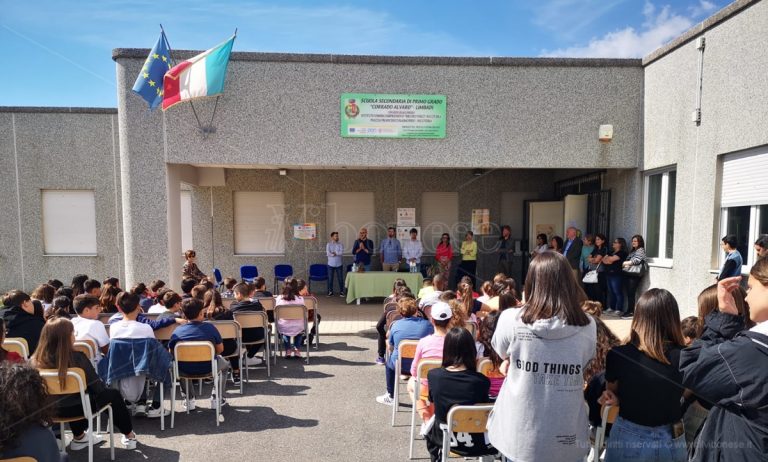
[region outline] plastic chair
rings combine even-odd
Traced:
[[[493,370],[493,365],[492,361],[488,358],[482,358],[477,361],[477,372],[487,377],[489,373]]]
[[[478,328],[476,323],[472,321],[467,321],[464,326],[466,330],[467,330],[471,333],[473,338],[476,338]]]
[[[9,337],[5,338],[2,344],[3,349],[10,352],[15,352],[25,359],[29,359],[29,350],[28,343],[25,338],[21,337]]]
[[[413,359],[415,356],[416,348],[418,344],[418,340],[401,340],[398,345],[398,358],[395,364],[395,377],[393,397],[394,399],[392,414],[392,420],[391,425],[394,426],[396,414],[399,410],[399,389],[402,371],[402,359]]]
[[[386,314],[386,323],[385,330],[388,331],[391,327],[392,324],[396,321],[403,318],[401,314],[396,310],[391,310],[393,311],[388,311]]]
[[[274,320],[274,312],[276,301],[275,303],[275,298],[271,297],[259,297],[255,299],[259,301],[264,309],[268,317],[268,322],[273,324]]]
[[[96,352],[96,344],[92,340],[86,339],[75,341],[73,347],[74,351],[78,351],[86,355],[91,362],[95,368]]]
[[[312,296],[304,296],[303,299],[308,310],[308,318],[313,318],[313,327],[315,331],[315,348],[319,350],[319,339],[320,335],[319,330],[318,316],[319,306],[318,308],[319,303],[316,297]]]
[[[254,265],[242,265],[240,268],[240,274],[242,280],[249,283],[253,283],[258,276],[258,268]]]
[[[245,351],[242,346],[242,332],[240,324],[235,321],[227,320],[223,320],[219,321],[205,321],[215,326],[223,340],[236,340],[236,348],[234,352],[228,355],[221,355],[224,359],[239,358],[241,370],[242,370],[244,363],[243,359]],[[242,379],[240,382],[240,390],[241,396],[244,392],[244,385]]]
[[[264,312],[254,311],[233,312],[234,319],[241,327],[241,343],[245,353],[247,353],[247,346],[254,345],[264,344],[265,349],[264,360],[267,370],[268,377],[271,377],[270,356],[269,326],[268,315]],[[247,342],[242,341],[242,329],[252,329],[254,328],[264,328],[264,337],[262,340]],[[245,371],[245,380],[249,381],[249,371],[250,367],[241,362],[241,371]],[[274,299],[271,299],[274,305]]]
[[[93,434],[93,419],[106,411],[108,415],[108,424],[111,461],[114,460],[114,436],[113,411],[110,404],[103,406],[94,414],[91,407],[91,401],[87,390],[85,372],[80,368],[68,368],[64,385],[60,384],[58,370],[52,369],[40,369],[40,374],[46,384],[49,395],[68,395],[79,394],[83,411],[83,416],[62,418],[52,417],[52,423],[60,423],[61,451],[66,452],[66,444],[64,428],[65,423],[82,420],[86,420],[88,424],[87,435]],[[88,435],[88,462],[93,462],[93,442]]]
[[[451,433],[485,433],[489,414],[494,405],[484,404],[481,405],[454,405],[450,410],[447,416],[447,423],[439,425],[443,432],[442,462],[447,462],[450,455]],[[497,451],[495,450],[479,457],[481,461],[487,460],[492,461]]]
[[[216,285],[216,290],[221,290],[221,288],[223,284],[223,277],[221,272],[219,268],[214,268],[213,271],[214,276]]]
[[[274,278],[273,293],[277,293],[278,287],[278,281],[281,281],[289,277],[293,276],[293,269],[291,265],[285,264],[279,264],[274,266]]]
[[[292,304],[289,305],[279,305],[275,307],[274,342],[275,359],[274,360],[276,365],[277,357],[282,350],[281,345],[279,327],[279,319],[294,320],[303,320],[304,324],[304,332],[308,334],[308,311],[306,305]],[[309,364],[309,357],[310,347],[309,342],[306,342],[306,364]]]
[[[613,424],[618,416],[619,410],[619,406],[604,405],[601,410],[601,424],[597,429],[594,444],[590,451],[590,456],[588,460],[591,462],[599,462],[602,458],[603,449],[605,441],[605,433],[608,424]]]
[[[413,459],[414,434],[416,426],[416,411],[417,405],[416,401],[420,400],[421,386],[421,380],[426,378],[429,371],[433,369],[440,368],[442,365],[442,359],[428,358],[420,361],[417,367],[417,373],[414,384],[414,402],[411,411],[411,422],[409,448],[409,460]]]
[[[180,341],[174,347],[174,354],[171,403],[171,410],[175,410],[176,387],[180,387],[179,382],[182,378],[185,382],[186,398],[189,399],[189,380],[195,380],[209,378],[213,379],[213,383],[214,393],[216,397],[216,426],[218,427],[220,422],[222,390],[220,389],[221,379],[221,372],[218,370],[214,345],[207,341]],[[209,360],[211,364],[211,372],[207,374],[195,375],[181,374],[178,366],[180,362],[208,362]],[[174,428],[175,420],[175,412],[171,412],[171,428]],[[187,406],[187,415],[189,412],[189,406]]]
[[[327,265],[321,264],[312,264],[309,269],[309,273],[308,282],[309,286],[308,288],[310,293],[312,292],[311,285],[312,281],[325,281],[328,286],[328,272]]]

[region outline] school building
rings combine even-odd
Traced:
[[[487,209],[489,234],[479,235],[478,276],[486,278],[495,273],[499,227],[508,224],[521,250],[515,254],[515,278],[521,278],[536,231],[549,227],[560,236],[570,223],[587,232],[604,232],[611,238],[643,234],[651,260],[648,284],[672,290],[685,313],[694,310],[695,295],[711,282],[723,258],[718,244],[722,235],[737,234],[747,270],[755,258],[751,244],[760,233],[768,233],[768,186],[761,176],[768,164],[768,51],[761,45],[768,19],[768,2],[738,0],[660,49],[641,59],[481,58],[361,56],[233,52],[224,93],[218,100],[206,99],[151,112],[131,88],[147,56],[147,49],[114,49],[119,106],[115,109],[0,107],[0,198],[0,289],[26,288],[53,277],[66,281],[79,272],[100,278],[116,274],[125,285],[160,278],[178,288],[184,249],[195,248],[203,272],[218,268],[226,275],[238,276],[242,264],[255,264],[271,286],[273,265],[288,263],[303,277],[311,263],[324,263],[328,233],[338,230],[348,252],[360,226],[367,226],[377,246],[389,226],[396,225],[398,208],[413,208],[427,254],[432,253],[441,233],[449,232],[455,245],[472,226],[473,210]],[[388,95],[436,95],[445,99],[444,138],[361,138],[343,130],[345,94]],[[316,239],[295,239],[295,225],[315,224]],[[601,125],[613,128],[609,143],[598,140]],[[192,57],[199,51],[179,51],[176,60]]]

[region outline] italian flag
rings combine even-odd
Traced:
[[[222,93],[224,88],[227,67],[235,36],[233,36],[223,43],[175,66],[164,75],[163,84],[163,94],[162,109],[165,110],[178,103],[196,98],[216,95]]]

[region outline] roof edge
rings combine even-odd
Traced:
[[[740,13],[762,0],[737,0],[726,6],[705,20],[689,29],[667,44],[653,51],[642,59],[642,63],[644,67],[656,61],[691,41],[701,34]]]
[[[0,106],[0,113],[63,113],[86,114],[117,114],[117,108],[80,107],[47,107],[25,106]]]

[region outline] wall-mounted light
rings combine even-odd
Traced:
[[[599,125],[599,141],[605,143],[611,142],[613,135],[613,125]]]
[[[286,176],[287,174],[287,170],[285,169],[279,169],[279,171],[278,171],[280,176]]]

